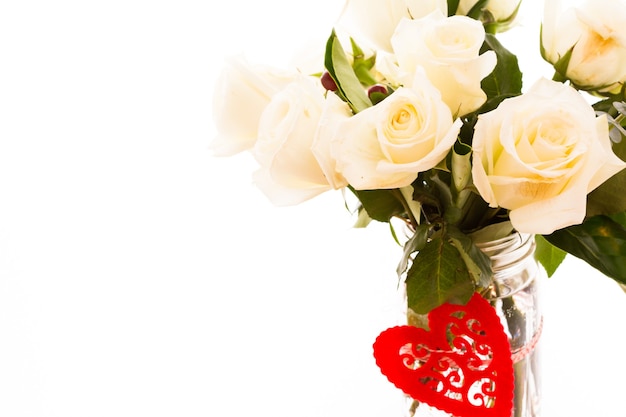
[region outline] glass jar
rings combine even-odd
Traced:
[[[542,328],[542,318],[540,302],[540,288],[544,273],[534,256],[536,246],[534,235],[515,233],[501,239],[477,244],[480,249],[490,257],[493,273],[491,286],[484,295],[495,309],[501,321],[510,343],[513,362],[515,382],[512,417],[536,417],[540,416],[541,396],[539,340]],[[449,413],[443,412],[425,404],[420,404],[409,398],[408,416],[421,417],[452,417]]]

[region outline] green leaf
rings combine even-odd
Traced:
[[[483,7],[486,5],[489,0],[478,0],[470,10],[468,11],[467,16],[477,20],[481,20],[480,19],[482,12]]]
[[[586,213],[587,217],[599,215],[610,215],[626,211],[626,193],[623,191],[626,190],[626,168],[603,183],[589,194],[587,198],[587,204]],[[619,143],[613,143],[613,151],[621,160],[626,161],[626,139],[623,138]]]
[[[626,170],[622,170],[589,194],[587,200],[587,216],[591,217],[599,215],[612,215],[626,210],[626,193],[623,191],[626,190]]]
[[[408,308],[419,314],[426,314],[433,309],[447,302],[459,304],[464,304],[468,302],[475,290],[474,282],[461,255],[455,246],[439,234],[432,238],[416,256],[407,274],[406,283]]]
[[[325,66],[338,88],[337,92],[339,96],[347,102],[355,113],[357,113],[367,108],[373,106],[361,84],[334,30],[333,30],[327,42],[325,57]]]
[[[470,146],[463,142],[457,139],[453,147],[454,152],[460,156],[464,156],[470,154],[472,150],[471,146]]]
[[[401,200],[397,196],[398,190],[356,190],[351,187],[349,187],[359,200],[370,218],[382,222],[389,222],[394,217],[401,215],[406,212]]]
[[[444,212],[452,206],[453,202],[452,192],[450,186],[452,181],[449,172],[433,169],[421,175],[418,176],[418,180],[413,183],[415,192],[413,197],[415,201],[421,202],[424,204],[431,204]],[[428,201],[433,198],[436,201]]]
[[[413,253],[418,252],[423,249],[427,242],[432,226],[429,224],[422,224],[417,226],[413,235],[404,245],[403,255],[397,267],[397,273],[399,277],[406,271]]]
[[[352,46],[353,61],[356,62],[363,61],[364,57],[364,52],[356,42],[353,38],[350,38],[351,48]]]
[[[551,277],[565,258],[568,253],[553,245],[542,236],[540,235],[535,236],[536,246],[535,257],[544,268],[546,270],[548,277]]]
[[[483,79],[481,83],[481,87],[488,97],[486,102],[479,111],[481,113],[492,110],[498,106],[504,99],[516,96],[521,94],[522,86],[522,74],[520,70],[517,57],[507,49],[491,34],[486,34],[485,41],[481,49],[481,53],[490,50],[495,51],[497,58],[497,63],[492,73]]]
[[[452,16],[455,15],[458,9],[460,2],[460,0],[449,0],[447,1],[448,9],[448,16]]]
[[[350,38],[351,45],[352,49],[353,61],[353,66],[357,65],[362,66],[368,70],[370,70],[374,67],[376,60],[376,55],[375,53],[367,59],[365,58],[365,54],[363,50],[356,42],[353,38]]]
[[[558,59],[556,63],[552,64],[556,72],[553,78],[556,81],[560,81],[562,82],[568,79],[566,75],[572,55],[575,46],[575,43],[563,56]]]
[[[611,98],[607,98],[607,99],[602,100],[595,103],[592,106],[596,112],[602,112],[610,114],[614,116],[618,114],[615,107],[614,106],[615,100]]]
[[[366,67],[368,65],[360,64],[354,66],[354,71],[357,78],[362,85],[367,86],[371,86],[377,83],[372,75],[369,68]]]
[[[459,141],[471,148],[471,146],[473,139],[475,125],[478,119],[478,115],[475,113],[467,115],[462,118],[463,122],[459,134]]]
[[[471,238],[454,228],[447,230],[450,237],[450,243],[454,245],[460,254],[465,263],[466,267],[476,286],[482,289],[486,289],[491,284],[492,276],[491,262],[490,258],[475,245]]]
[[[626,227],[607,216],[595,216],[587,219],[580,225],[571,226],[557,231],[549,235],[544,236],[549,242],[561,249],[583,260],[607,276],[626,285]]]
[[[353,63],[352,64],[355,74],[360,82],[364,86],[371,86],[377,83],[372,74],[371,71],[375,64],[376,60],[376,56],[375,54],[365,60],[365,54],[358,44],[351,37],[350,41],[352,46]]]
[[[413,200],[418,202],[423,206],[433,207],[436,211],[440,212],[442,209],[441,204],[441,199],[439,187],[431,181],[429,175],[426,173],[420,173],[417,179],[412,184],[413,190]]]
[[[626,211],[618,213],[609,216],[612,220],[618,223],[624,227],[625,229],[626,227]]]

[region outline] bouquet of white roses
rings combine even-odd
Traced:
[[[355,32],[332,31],[326,45],[324,59],[315,70],[263,68],[231,58],[217,85],[216,124],[220,134],[214,148],[224,156],[250,149],[260,166],[254,177],[258,185],[276,205],[296,204],[332,189],[348,189],[358,200],[358,224],[402,221],[411,230],[397,271],[405,279],[409,309],[423,314],[446,302],[466,303],[474,293],[489,285],[490,262],[475,244],[517,232],[537,235],[537,257],[552,275],[567,252],[583,259],[608,276],[626,285],[626,146],[622,125],[626,114],[626,6],[614,0],[589,0],[580,7],[563,10],[559,1],[548,0],[540,34],[540,55],[556,69],[552,79],[540,79],[524,92],[517,57],[498,40],[497,34],[514,26],[520,0],[378,0],[348,0],[344,13]]]

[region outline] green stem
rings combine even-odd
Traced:
[[[400,195],[399,199],[405,208],[406,212],[410,219],[411,225],[415,228],[420,224],[421,204],[413,200],[413,187],[409,185],[398,189]]]
[[[409,417],[414,417],[415,414],[420,404],[420,402],[416,400],[413,400],[410,407],[409,412]]]

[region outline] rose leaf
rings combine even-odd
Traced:
[[[448,16],[452,16],[455,15],[458,9],[460,2],[460,0],[448,0]]]
[[[407,273],[406,284],[408,308],[419,314],[426,314],[433,309],[447,302],[458,304],[464,304],[468,302],[475,290],[474,282],[462,257],[457,248],[439,233],[433,237],[415,257],[412,264]]]
[[[365,58],[364,50],[350,37],[352,48],[352,67],[360,83],[365,86],[370,86],[376,84],[376,80],[372,74],[371,71],[375,64],[376,60],[376,54],[373,54],[370,58]]]
[[[337,86],[337,92],[339,96],[347,102],[355,113],[357,113],[367,108],[373,106],[367,95],[349,60],[345,51],[338,38],[334,30],[327,41],[325,57],[325,66]]]
[[[626,211],[626,193],[623,192],[626,188],[626,169],[623,169],[603,183],[589,194],[587,200],[586,217],[592,217],[598,215],[610,215]],[[621,160],[626,161],[626,137],[617,143],[612,143],[612,147],[613,151]]]
[[[382,222],[389,222],[394,217],[401,215],[406,211],[402,202],[397,196],[397,191],[384,189],[378,190],[356,190],[351,187],[349,187],[358,199],[370,218]]]
[[[521,94],[522,86],[522,74],[519,67],[517,57],[507,49],[498,41],[494,35],[486,34],[485,41],[481,49],[481,53],[490,50],[495,51],[497,58],[497,63],[492,73],[483,79],[480,86],[487,96],[487,101],[478,112],[482,113],[496,108],[500,102],[507,98],[516,96]]]
[[[568,227],[557,231],[549,235],[544,236],[547,241],[566,252],[571,254],[583,260],[607,276],[626,285],[626,226],[607,216],[595,216],[586,219],[582,224]]]
[[[480,21],[480,17],[483,11],[483,9],[486,4],[489,0],[478,0],[470,10],[468,11],[467,16],[473,18]]]
[[[466,265],[468,272],[472,278],[475,285],[482,289],[486,288],[490,285],[492,277],[491,259],[475,245],[471,238],[456,228],[449,227],[448,232],[450,239],[450,243],[453,244],[458,251]]]
[[[399,277],[406,271],[413,254],[422,250],[427,243],[432,227],[430,224],[423,223],[417,226],[411,238],[404,244],[403,251],[403,255],[397,267],[397,273]]]
[[[537,235],[535,238],[536,244],[535,259],[543,266],[547,273],[548,277],[551,277],[565,258],[568,253],[555,246],[548,241],[541,235]]]

